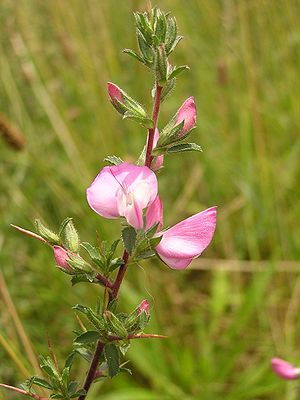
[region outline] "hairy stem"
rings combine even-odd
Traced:
[[[157,125],[157,123],[159,112],[161,101],[162,86],[161,88],[156,81],[156,86],[155,97],[154,101],[152,117],[153,121],[153,128],[148,129],[148,135],[146,151],[145,166],[151,168],[151,164],[152,162],[153,156],[151,155],[153,147],[154,136]]]
[[[115,299],[118,295],[119,290],[124,277],[128,266],[128,262],[129,256],[128,252],[125,250],[124,249],[123,258],[124,264],[120,267],[115,281],[113,285],[110,300],[111,300]]]
[[[85,382],[83,388],[85,389],[86,393],[85,395],[80,396],[78,400],[84,400],[86,397],[87,392],[88,392],[93,381],[95,377],[100,358],[105,345],[105,344],[98,340],[97,345],[90,366],[89,370],[87,374]]]
[[[26,391],[22,389],[12,386],[4,384],[0,384],[0,387],[2,387],[15,392],[32,397],[33,399],[40,400],[46,400],[46,398],[41,397],[36,394],[29,392]]]

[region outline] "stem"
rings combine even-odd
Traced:
[[[104,348],[105,344],[99,341],[98,340],[97,345],[90,366],[83,388],[85,389],[86,393],[85,395],[80,396],[78,400],[84,400],[86,397],[87,392],[88,392],[93,381],[94,380],[97,369],[102,352]]]
[[[151,155],[153,147],[154,136],[157,125],[157,123],[159,112],[161,100],[162,87],[156,82],[156,86],[155,97],[154,101],[152,117],[153,121],[153,128],[148,129],[148,135],[146,151],[145,166],[151,168],[151,164],[153,159],[153,156]]]
[[[102,285],[109,289],[112,289],[113,287],[113,283],[107,278],[99,273],[95,276],[95,277]]]
[[[29,396],[37,400],[42,400],[47,399],[42,397],[41,397],[36,394],[28,392],[22,389],[12,386],[4,384],[0,384],[0,387],[2,387],[16,392],[21,394]]]
[[[113,285],[111,294],[110,299],[110,301],[116,298],[118,295],[119,290],[124,277],[128,266],[128,262],[129,256],[128,252],[125,250],[124,249],[123,258],[124,264],[120,266],[116,279]]]

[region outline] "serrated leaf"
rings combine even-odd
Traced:
[[[180,143],[182,144],[178,144],[169,148],[168,148],[167,152],[169,153],[173,153],[189,151],[197,151],[202,152],[202,148],[198,145],[195,143]]]
[[[53,390],[51,389],[53,389],[53,385],[44,379],[37,377],[33,377],[32,379],[32,383],[30,383],[47,389]]]
[[[118,165],[122,163],[123,163],[123,161],[120,157],[113,155],[109,155],[104,158],[104,162],[105,161],[111,164],[112,165]]]
[[[183,72],[186,71],[190,69],[187,65],[182,66],[176,67],[175,68],[170,74],[168,77],[168,80],[170,80],[176,77]]]
[[[83,242],[82,244],[81,242],[81,247],[82,247],[86,250],[93,262],[99,266],[101,268],[105,267],[104,266],[104,261],[102,257],[100,255],[97,249],[89,243],[87,242]]]
[[[100,335],[98,331],[87,331],[80,335],[75,338],[74,342],[78,344],[84,344],[93,343],[97,341],[99,339]]]
[[[119,373],[120,369],[120,356],[118,348],[113,344],[106,344],[104,350],[105,359],[106,359],[108,366],[108,371],[110,378],[112,378]]]
[[[85,273],[81,274],[73,275],[71,281],[72,286],[73,286],[79,283],[86,282],[95,282],[95,278],[96,274],[92,272],[90,273]]]
[[[126,249],[130,256],[131,255],[135,247],[136,241],[136,236],[137,234],[134,228],[132,227],[125,227],[122,232],[122,236],[125,248],[127,248]]]
[[[73,352],[69,354],[65,362],[64,368],[68,368],[70,369],[73,363],[74,359],[76,355],[76,354],[77,353]]]

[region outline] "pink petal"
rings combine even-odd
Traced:
[[[155,157],[152,163],[152,169],[155,171],[162,167],[163,165],[164,160],[164,156],[162,155],[160,156]],[[159,132],[157,128],[155,130],[153,144],[153,150],[156,146],[159,138]]]
[[[68,252],[62,247],[57,245],[54,245],[53,248],[56,265],[62,269],[68,270],[72,270],[67,261],[69,260]]]
[[[216,226],[216,207],[212,207],[184,220],[174,226],[163,232],[163,237],[156,250],[160,258],[169,266],[175,269],[182,269],[187,267],[193,259],[201,255],[201,254],[211,242]]]
[[[300,377],[300,369],[295,367],[295,366],[284,360],[277,358],[273,358],[271,362],[273,371],[281,378],[288,380],[292,380],[296,379]]]
[[[157,223],[159,223],[157,230],[158,231],[160,231],[162,226],[163,220],[163,206],[160,197],[157,195],[156,199],[154,201],[149,207],[147,210],[146,217],[146,230],[150,229],[151,227]]]
[[[149,313],[149,304],[148,299],[147,301],[146,299],[142,301],[138,307],[137,315],[139,316],[140,315],[143,313],[145,313],[148,317]]]
[[[196,116],[197,114],[195,102],[193,97],[189,97],[182,105],[177,112],[177,116],[176,120],[175,125],[177,125],[184,120],[184,123],[183,128],[180,133],[180,135],[183,135],[190,131],[195,125],[196,123]]]
[[[142,167],[126,163],[122,163],[116,166],[104,167],[98,175],[92,184],[87,190],[87,199],[91,208],[100,215],[107,218],[115,218],[123,216],[127,219],[128,223],[137,229],[143,228],[143,209],[148,207],[155,199],[157,194],[157,179],[154,172],[147,167]]]
[[[124,101],[121,89],[116,85],[114,83],[108,82],[107,85],[108,93],[110,98],[113,103],[116,99],[122,103],[124,102]]]

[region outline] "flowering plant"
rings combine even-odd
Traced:
[[[169,57],[183,37],[177,35],[177,24],[174,17],[155,8],[148,13],[135,13],[136,31],[139,53],[129,49],[123,51],[143,64],[153,73],[154,79],[152,116],[142,106],[114,83],[108,83],[108,95],[113,106],[125,119],[131,119],[140,124],[147,130],[146,144],[136,163],[128,163],[116,156],[109,156],[105,158],[106,165],[100,171],[86,192],[88,203],[92,210],[104,218],[121,220],[120,236],[110,243],[98,241],[97,245],[86,242],[82,242],[71,218],[65,218],[58,231],[54,232],[37,219],[36,224],[37,234],[14,225],[17,230],[41,241],[53,249],[55,263],[60,270],[71,278],[72,286],[79,283],[94,284],[103,287],[103,298],[94,309],[79,303],[72,308],[83,315],[84,321],[76,332],[72,351],[61,370],[58,366],[51,348],[49,357],[41,357],[41,368],[44,374],[43,378],[34,376],[28,379],[19,389],[3,384],[1,386],[36,399],[45,399],[34,389],[40,387],[49,391],[49,397],[55,399],[85,399],[93,382],[100,378],[113,377],[125,369],[120,358],[128,351],[131,340],[145,338],[163,338],[164,336],[151,333],[143,333],[150,319],[149,302],[145,299],[128,313],[118,311],[118,297],[120,288],[128,266],[145,259],[156,256],[172,269],[184,269],[205,250],[212,240],[216,224],[216,207],[211,207],[192,216],[167,229],[163,229],[163,204],[159,194],[157,175],[164,165],[168,155],[188,151],[201,151],[200,145],[186,141],[196,124],[196,107],[193,97],[188,97],[163,129],[158,130],[158,118],[161,104],[170,94],[175,85],[177,77],[189,67],[171,65]],[[78,355],[90,363],[83,383],[72,381],[70,375],[72,365]]]

